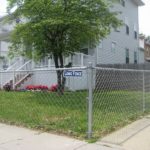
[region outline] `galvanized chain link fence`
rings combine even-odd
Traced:
[[[67,70],[63,69],[41,70],[26,70],[5,72],[0,72],[1,78],[2,89],[0,92],[0,121],[13,123],[14,124],[23,125],[28,127],[40,129],[69,135],[77,137],[85,137],[85,133],[87,132],[87,87],[87,72],[86,68],[77,68],[75,69],[71,69]],[[62,90],[62,94],[57,91],[58,86],[57,83],[57,73],[58,71],[62,73],[65,78],[65,86]],[[9,85],[11,90],[9,92]]]
[[[0,94],[0,122],[8,122],[33,128],[41,129],[45,131],[50,131],[83,138],[87,137],[89,138],[93,137],[97,139],[105,135],[130,123],[134,120],[150,110],[150,71],[131,69],[119,69],[109,68],[93,67],[91,65],[88,67],[57,69],[50,69],[43,70],[39,69],[35,70],[3,71],[0,72],[1,89]],[[63,80],[64,77],[64,85],[62,85],[62,93],[58,93],[58,87],[57,83],[58,79],[58,70]],[[9,87],[14,90],[9,91]]]

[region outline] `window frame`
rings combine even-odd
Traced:
[[[127,17],[125,17],[125,30],[127,31],[125,31],[128,36],[130,33],[129,21]]]
[[[120,4],[124,7],[126,6],[126,4],[125,0],[120,0]]]
[[[126,64],[129,64],[130,62],[130,55],[129,48],[126,48],[125,51],[125,60]]]
[[[138,37],[137,26],[138,25],[134,24],[134,39],[136,39],[137,41]]]
[[[111,51],[114,52],[116,51],[117,42],[113,41],[111,43]]]
[[[134,64],[137,64],[138,61],[137,52],[138,51],[134,51]]]

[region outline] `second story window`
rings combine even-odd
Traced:
[[[120,0],[121,5],[124,7],[125,7],[125,0]]]
[[[129,22],[127,17],[125,17],[125,23],[126,33],[128,36],[130,31],[129,26]]]
[[[134,38],[137,39],[137,31],[134,31]]]
[[[125,52],[126,54],[126,60],[125,60],[127,65],[128,63],[129,65],[129,49],[126,48]]]
[[[115,52],[116,50],[116,42],[112,42],[111,44],[111,48],[112,52]]]
[[[134,38],[137,39],[137,28],[135,23],[134,26]]]
[[[126,25],[126,34],[129,35],[129,27],[130,26]]]

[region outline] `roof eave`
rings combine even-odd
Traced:
[[[146,4],[142,1],[144,0],[132,0],[139,6],[144,6]]]

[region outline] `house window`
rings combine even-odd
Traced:
[[[134,55],[134,64],[137,64],[137,52],[135,50]]]
[[[129,64],[129,49],[127,49],[125,50],[126,56],[126,64]]]
[[[121,5],[124,7],[125,7],[125,0],[120,0]]]
[[[125,17],[125,23],[126,33],[128,36],[130,31],[129,26],[129,22],[127,17]]]
[[[3,68],[4,70],[8,68],[8,61],[6,57],[4,57],[3,60]]]
[[[88,48],[84,48],[79,51],[82,53],[88,55]]]
[[[112,42],[111,47],[112,52],[115,52],[116,50],[116,42]]]
[[[134,26],[134,38],[137,39],[137,28],[135,23]]]
[[[130,26],[126,25],[126,34],[129,35],[129,27]]]
[[[134,38],[137,39],[137,31],[134,31]]]

